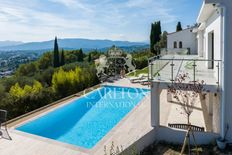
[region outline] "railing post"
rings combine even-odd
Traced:
[[[151,75],[151,80],[153,80],[153,62],[151,62],[151,74],[150,77]]]
[[[217,81],[218,82],[216,82],[218,86],[219,89],[219,86],[220,82],[219,84],[220,78],[220,62],[218,60],[217,67],[216,65],[218,74]]]
[[[197,64],[196,66],[196,60],[193,60],[193,81],[195,85],[196,81],[196,68]]]
[[[149,77],[150,73],[150,60],[148,58],[148,80],[150,83],[150,75]]]
[[[174,80],[174,76],[173,78],[174,74],[173,76],[174,72],[173,74],[174,70],[174,65],[173,60],[172,58],[171,69],[171,81],[173,84]]]

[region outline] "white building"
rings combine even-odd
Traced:
[[[178,51],[182,49],[186,49],[192,54],[196,54],[197,52],[197,42],[196,33],[193,32],[193,28],[188,28],[181,31],[170,33],[167,36],[167,45],[168,51],[172,52],[173,51]]]
[[[221,137],[224,137],[227,125],[229,125],[229,130],[226,138],[232,141],[232,111],[231,113],[232,107],[232,81],[231,83],[232,75],[232,42],[232,0],[204,0],[200,13],[198,17],[197,22],[201,24],[198,29],[197,34],[198,32],[198,55],[206,59],[215,60],[222,60],[222,67],[220,75],[221,79],[220,78],[221,85],[220,90],[221,88],[220,105],[221,110],[220,115],[220,133]],[[207,67],[215,70],[216,64],[212,61],[213,62],[208,62]]]
[[[196,124],[201,122],[202,117],[204,122],[206,131],[204,134],[200,133],[195,133],[199,143],[208,143],[219,136],[225,138],[230,142],[232,142],[232,68],[232,0],[203,0],[203,4],[198,17],[197,22],[200,27],[194,28],[192,32],[189,32],[189,29],[168,35],[168,48],[178,47],[179,49],[178,42],[182,42],[182,48],[187,48],[192,46],[193,52],[196,45],[197,55],[181,56],[165,56],[159,59],[153,58],[149,59],[150,65],[149,72],[150,76],[155,75],[154,72],[157,71],[161,74],[162,79],[154,77],[152,78],[151,97],[151,122],[152,126],[158,128],[159,139],[171,141],[180,142],[183,140],[184,133],[178,130],[170,129],[167,124],[174,120],[181,121],[174,117],[169,117],[168,122],[162,124],[162,103],[159,95],[168,88],[168,86],[180,72],[186,71],[190,73],[191,79],[196,80],[204,80],[206,83],[206,87],[209,91],[205,97],[201,97],[199,102],[201,111],[193,115]],[[188,34],[192,35],[191,39],[186,39]],[[158,64],[160,70],[157,70],[157,67],[152,67],[157,64]],[[170,95],[168,95],[168,100],[170,99]],[[174,45],[176,40],[177,46]],[[189,44],[185,46],[185,42]],[[195,33],[195,40],[193,37]]]

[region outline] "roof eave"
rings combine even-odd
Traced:
[[[205,1],[203,1],[203,3],[201,7],[200,12],[197,18],[197,23],[202,23],[200,22],[202,17],[201,18],[202,14],[202,13],[204,9],[205,5]]]
[[[199,14],[197,19],[197,23],[202,23],[206,21],[212,14],[216,9],[215,10],[215,5],[212,4],[216,4],[221,3],[217,0],[204,0]]]

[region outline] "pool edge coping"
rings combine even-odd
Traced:
[[[104,147],[104,143],[109,139],[111,138],[109,137],[113,137],[114,134],[117,130],[118,129],[123,125],[123,122],[124,124],[126,120],[130,118],[129,117],[140,107],[144,105],[142,104],[146,104],[145,99],[150,96],[150,94],[146,94],[146,96],[143,96],[145,97],[141,100],[140,101],[135,107],[124,116],[113,128],[97,143],[96,144],[92,149],[88,149],[90,150],[90,153],[94,153],[94,152],[98,151],[100,146]],[[132,144],[128,145],[129,146]],[[136,88],[135,86],[134,88]]]

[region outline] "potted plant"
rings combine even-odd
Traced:
[[[229,127],[229,125],[227,125],[225,134],[222,139],[222,137],[217,138],[216,141],[217,145],[219,149],[224,150],[225,149],[227,144],[226,137]]]

